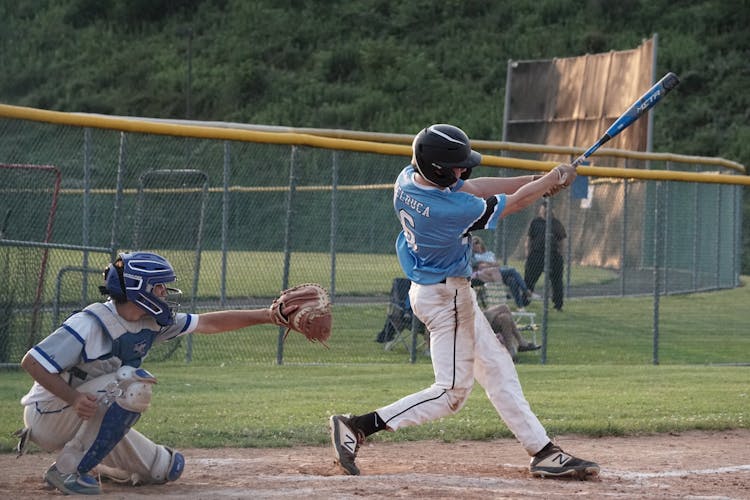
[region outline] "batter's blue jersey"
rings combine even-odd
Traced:
[[[462,179],[449,188],[429,187],[414,183],[415,168],[409,164],[399,175],[394,187],[394,208],[402,227],[396,242],[396,250],[401,267],[407,277],[413,282],[424,285],[439,283],[449,277],[469,277],[471,273],[470,259],[471,251],[469,230],[496,229],[497,221],[505,206],[505,195],[497,195],[485,200],[468,193],[458,191],[463,184]]]

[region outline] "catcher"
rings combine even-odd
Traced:
[[[117,482],[137,484],[157,484],[177,480],[183,472],[186,460],[181,453],[167,446],[155,443],[132,427],[150,404],[155,377],[140,366],[152,346],[189,333],[214,334],[262,324],[275,324],[300,331],[314,341],[325,342],[330,335],[331,315],[327,292],[317,285],[303,285],[283,292],[269,308],[249,310],[228,310],[197,314],[177,313],[181,291],[169,286],[177,280],[174,269],[166,259],[154,253],[123,253],[105,269],[102,293],[109,296],[109,301],[94,303],[72,315],[57,329],[27,352],[20,365],[35,379],[32,388],[21,400],[24,410],[24,428],[17,433],[20,439],[17,451],[20,456],[29,440],[48,452],[58,452],[57,459],[44,474],[45,481],[65,494],[100,494],[102,489],[93,471]]]

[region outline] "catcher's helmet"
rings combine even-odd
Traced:
[[[436,124],[422,130],[415,136],[412,146],[415,166],[421,175],[432,183],[442,187],[449,187],[457,181],[452,169],[458,167],[467,169],[460,177],[465,180],[469,178],[472,168],[481,162],[481,154],[471,149],[468,136],[459,128],[448,124]]]
[[[101,291],[116,300],[128,300],[135,303],[156,319],[157,323],[162,326],[168,326],[174,323],[174,315],[179,305],[179,301],[182,293],[179,289],[167,287],[166,284],[177,281],[173,266],[164,258],[156,254],[147,252],[136,252],[134,253],[120,253],[116,261],[108,266],[104,271],[105,286],[99,287]],[[153,292],[156,285],[165,285],[167,296],[158,296]]]

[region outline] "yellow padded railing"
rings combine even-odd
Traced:
[[[106,129],[138,133],[273,144],[284,144],[411,157],[411,136],[400,134],[388,134],[326,129],[298,128],[232,124],[221,122],[187,122],[142,118],[115,117],[103,115],[61,112],[0,104],[0,117],[73,126]],[[750,177],[744,175],[680,172],[664,170],[650,170],[593,166],[578,166],[578,173],[588,176],[746,185],[750,186]],[[747,173],[744,165],[721,158],[681,155],[669,153],[646,153],[602,148],[593,156],[609,156],[642,160],[661,161],[722,167],[743,174]],[[472,142],[472,146],[481,150],[496,150],[535,153],[579,155],[585,150],[578,148],[478,140]],[[556,162],[483,155],[482,165],[488,166],[536,171],[547,171],[555,166]]]

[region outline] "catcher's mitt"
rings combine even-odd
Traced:
[[[287,328],[284,338],[285,339],[291,329],[300,332],[311,342],[319,342],[328,347],[324,342],[330,338],[332,321],[331,304],[327,291],[320,285],[313,283],[306,283],[284,290],[277,299],[275,299],[270,307],[272,314],[272,320],[277,325]]]

